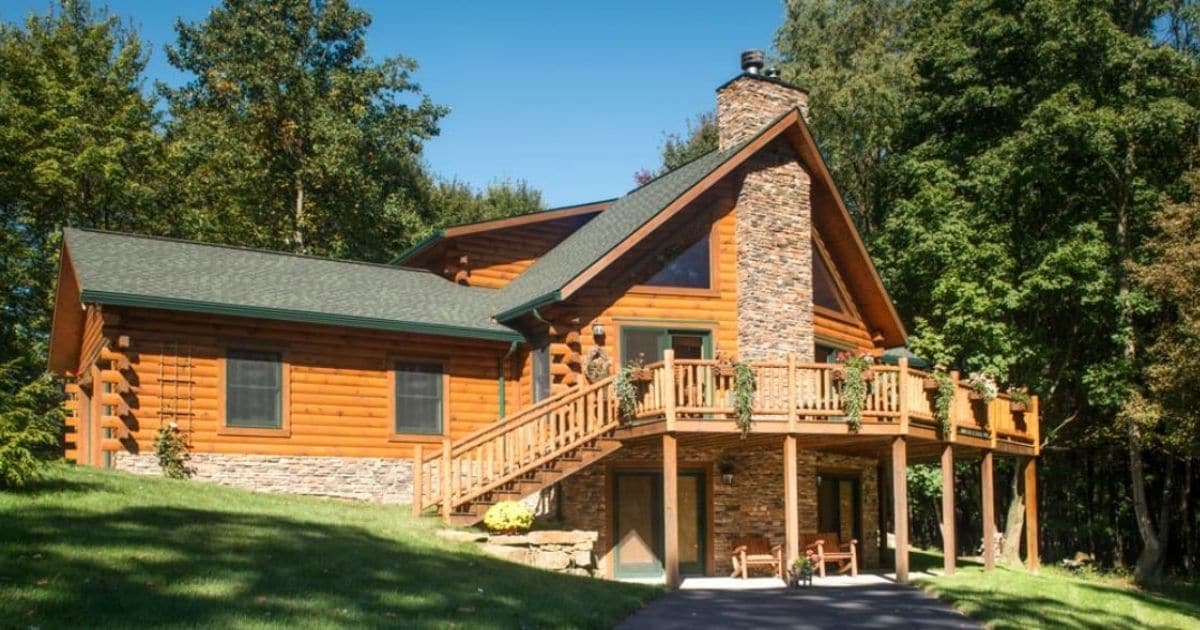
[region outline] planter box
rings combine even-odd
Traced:
[[[652,375],[651,370],[644,368],[640,368],[631,371],[631,379],[636,382],[648,382],[652,380]]]
[[[983,394],[977,391],[971,390],[968,396],[970,401],[984,401],[985,399]]]
[[[937,391],[939,388],[939,384],[937,380],[933,378],[925,378],[922,382],[922,388],[927,391]]]
[[[1012,401],[1010,404],[1011,411],[1015,413],[1023,413],[1027,411],[1027,403],[1022,402]]]
[[[732,377],[735,371],[733,365],[729,364],[718,364],[715,368],[715,375],[723,377]]]

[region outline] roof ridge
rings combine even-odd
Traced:
[[[103,229],[68,226],[63,228],[63,232],[76,231],[146,240],[192,245],[271,255],[285,256],[316,261],[358,265],[393,270],[406,271],[434,275],[438,275],[427,269],[382,263],[297,253],[244,246],[207,242],[190,239],[157,235],[143,234]]]

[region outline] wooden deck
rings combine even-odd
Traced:
[[[1034,456],[1039,452],[1038,402],[1035,397],[1024,412],[1013,412],[1011,399],[1003,393],[992,401],[972,400],[972,390],[952,373],[957,388],[951,409],[948,435],[944,435],[933,411],[933,392],[923,388],[928,373],[909,367],[904,359],[896,366],[874,365],[859,429],[853,431],[846,419],[841,383],[834,375],[841,365],[821,363],[798,363],[792,356],[782,361],[749,363],[757,380],[750,434],[799,435],[802,448],[824,447],[855,453],[884,455],[893,436],[913,437],[918,459],[936,459],[944,443],[965,449],[993,450],[1013,455]],[[716,360],[667,360],[648,366],[652,379],[643,385],[635,418],[615,432],[614,437],[625,439],[668,433],[740,433],[733,402],[733,377],[721,374]],[[921,444],[927,445],[928,457],[921,453]]]

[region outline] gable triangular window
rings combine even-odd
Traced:
[[[695,242],[676,254],[656,273],[642,284],[647,286],[704,289],[710,288],[712,275],[710,245],[710,236],[707,232]]]
[[[853,317],[855,314],[850,301],[824,249],[819,242],[814,240],[812,251],[812,258],[813,302],[814,306],[839,314]]]

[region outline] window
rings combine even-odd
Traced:
[[[427,434],[438,435],[443,433],[443,412],[444,408],[443,371],[441,364],[431,363],[397,362],[394,367],[395,385],[395,434]]]
[[[707,289],[711,287],[710,235],[706,234],[696,242],[685,249],[648,280],[643,284],[650,286],[692,288]]]
[[[837,362],[837,354],[842,351],[834,347],[818,343],[815,344],[814,355],[814,360],[819,363],[833,363]]]
[[[549,338],[543,337],[535,341],[532,352],[533,385],[534,401],[538,402],[548,397],[551,389],[549,346]]]
[[[226,357],[226,385],[225,400],[226,426],[238,428],[267,429],[279,429],[283,427],[282,416],[282,357],[276,352],[241,350],[228,350]]]
[[[839,292],[832,274],[819,248],[814,246],[812,255],[813,267],[813,304],[838,312],[845,313],[846,309],[839,296]]]
[[[676,359],[700,359],[709,357],[711,353],[711,334],[707,331],[694,331],[657,328],[621,327],[621,364],[641,358],[645,365],[663,360],[663,351],[668,348],[674,348]]]

